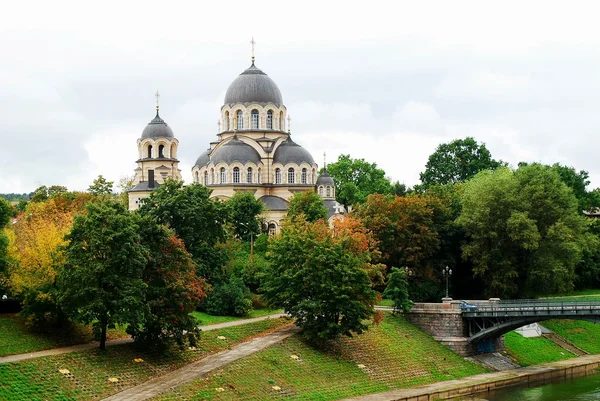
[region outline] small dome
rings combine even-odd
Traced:
[[[275,82],[262,71],[256,67],[253,62],[250,68],[241,73],[232,83],[227,90],[224,102],[225,104],[250,103],[272,103],[279,106],[283,104],[281,92]]]
[[[314,164],[314,160],[309,152],[305,149],[299,145],[292,141],[291,137],[287,137],[289,138],[282,142],[276,150],[274,156],[273,163],[279,163],[285,165],[289,163],[293,163],[300,164],[304,162],[310,164]]]
[[[216,164],[222,162],[229,164],[233,162],[239,162],[243,164],[249,162],[253,162],[256,164],[260,164],[260,156],[254,148],[238,139],[234,136],[232,140],[217,149],[211,156],[210,160]]]
[[[210,160],[209,153],[210,153],[210,149],[208,149],[199,156],[194,166],[202,167],[208,164]]]
[[[147,126],[143,131],[141,138],[143,139],[150,138],[175,138],[172,130],[167,124],[159,115],[158,110],[156,116]]]
[[[322,185],[324,186],[329,185],[334,186],[334,180],[327,172],[325,168],[323,172],[318,178],[316,184],[317,186]]]

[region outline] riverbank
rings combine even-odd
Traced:
[[[415,388],[396,390],[359,397],[347,398],[341,401],[426,401],[450,399],[463,396],[486,392],[496,389],[519,385],[541,383],[551,380],[577,378],[599,373],[600,363],[600,355],[587,355],[581,357],[534,366],[499,372],[481,374],[464,378],[441,382]]]

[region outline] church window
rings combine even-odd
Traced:
[[[223,166],[220,170],[220,182],[221,184],[225,184],[227,182],[226,177],[226,170]]]
[[[161,158],[165,157],[164,156],[164,145],[161,144],[159,147],[159,153],[158,157]]]
[[[288,171],[288,183],[292,184],[295,183],[295,170],[293,168],[289,168]]]
[[[320,186],[319,189],[319,194],[322,198],[323,194],[323,186]]]
[[[204,185],[207,186],[208,184],[208,171],[205,171],[204,174]]]
[[[240,181],[240,169],[237,167],[236,166],[233,170],[233,183],[239,183]]]
[[[283,132],[285,128],[284,127],[284,118],[283,111],[281,111],[280,114],[280,118],[279,123],[281,132],[282,130]]]
[[[243,129],[243,114],[241,110],[238,110],[236,115],[237,125],[237,129],[239,130]]]
[[[195,182],[198,183],[199,181],[199,174],[197,170],[195,173]]]
[[[148,158],[152,158],[152,145],[149,145],[147,151],[147,156]]]
[[[275,235],[276,233],[277,227],[275,223],[270,223],[268,227],[268,234],[271,235]]]
[[[273,127],[273,123],[272,125],[273,119],[273,112],[272,110],[268,110],[267,114],[266,123],[266,128],[268,129],[272,129]]]
[[[301,183],[303,184],[307,184],[307,169],[305,168],[302,169],[301,178]]]
[[[247,170],[247,175],[246,182],[248,183],[252,183],[252,168],[249,167]]]
[[[258,129],[259,127],[259,114],[258,110],[254,109],[251,112],[251,128],[254,129]]]
[[[224,119],[225,119],[224,123],[225,127],[226,130],[230,130],[229,112],[227,110],[225,113]]]
[[[332,187],[328,186],[326,188],[326,196],[329,197],[331,196],[331,188]]]
[[[277,168],[275,172],[275,183],[277,184],[281,184],[282,177],[281,176],[281,169]]]

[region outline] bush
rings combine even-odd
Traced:
[[[206,312],[212,315],[233,316],[243,316],[248,314],[252,308],[252,294],[244,284],[242,279],[237,277],[232,277],[228,283],[220,284],[214,286],[212,291],[208,296],[206,302]]]

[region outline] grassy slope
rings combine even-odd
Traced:
[[[386,314],[384,322],[362,335],[351,338],[342,338],[333,343],[328,352],[320,352],[304,343],[299,336],[294,336],[277,345],[239,361],[205,379],[201,379],[180,387],[174,392],[161,396],[158,400],[272,400],[284,398],[292,400],[332,400],[356,395],[373,393],[396,388],[403,388],[482,373],[484,369],[461,358],[403,319]],[[292,359],[292,355],[300,356],[300,361]],[[281,390],[273,390],[272,386],[279,386]],[[214,389],[223,388],[222,393]]]
[[[5,401],[40,400],[90,400],[101,399],[126,387],[139,384],[159,375],[201,358],[208,354],[226,349],[235,344],[274,330],[288,322],[284,319],[270,319],[236,327],[207,332],[203,334],[196,350],[174,351],[167,353],[162,352],[138,351],[133,344],[109,347],[105,353],[97,349],[7,364],[0,364],[0,400]],[[113,377],[119,379],[119,383],[113,384],[107,380]],[[71,374],[60,374],[59,369],[68,369]],[[135,363],[134,358],[142,358],[143,362]],[[216,336],[225,336],[227,340],[219,340]]]
[[[515,359],[521,366],[527,366],[567,359],[572,358],[577,356],[560,347],[544,337],[532,338],[526,338],[513,331],[506,334],[505,339],[506,348],[511,357]]]
[[[17,315],[7,314],[2,314],[0,317],[0,356],[31,352],[64,346],[89,342],[93,340],[93,336],[91,328],[79,325],[74,328],[69,329],[67,333],[63,333],[59,332],[52,334],[33,333],[25,327],[23,318]],[[109,330],[108,335],[109,340],[128,336],[122,328]]]
[[[597,340],[600,338],[600,325],[585,321],[571,320],[551,320],[540,323],[543,325],[587,352],[594,354],[600,353],[600,341]]]
[[[210,315],[206,313],[196,311],[191,313],[197,320],[199,325],[209,325],[244,319],[254,318],[258,317],[265,316],[282,312],[282,310],[276,309],[255,309],[250,312],[247,316],[238,317],[230,316],[220,316]]]

